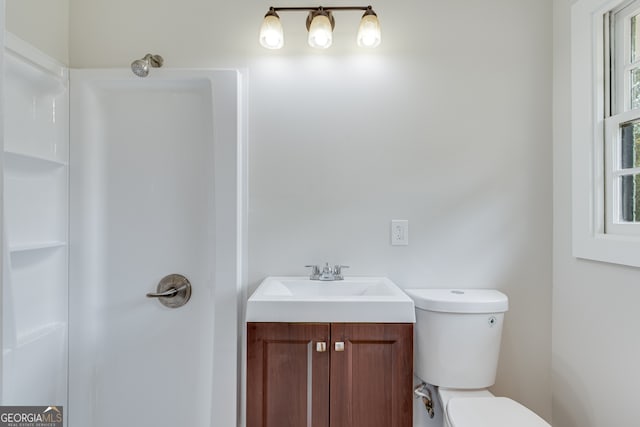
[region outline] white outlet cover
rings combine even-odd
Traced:
[[[391,220],[391,245],[408,245],[408,220]]]

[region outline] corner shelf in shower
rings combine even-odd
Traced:
[[[19,338],[13,347],[3,349],[3,374],[5,383],[11,385],[4,390],[3,403],[18,405],[28,404],[33,405],[43,402],[52,403],[59,405],[66,403],[66,388],[64,378],[66,374],[66,362],[64,346],[66,346],[66,323],[54,322],[31,331]],[[38,355],[46,355],[46,357],[38,357]]]
[[[28,331],[19,335],[14,348],[17,349],[32,345],[39,341],[52,335],[61,335],[66,334],[65,327],[66,329],[66,323],[62,322],[53,322]]]
[[[36,242],[20,244],[13,245],[9,247],[10,253],[24,252],[41,250],[52,249],[63,247],[67,246],[67,242],[63,241],[43,241],[41,242]]]
[[[13,253],[51,248],[65,245],[67,238],[68,206],[68,166],[66,162],[60,160],[23,153],[10,150],[4,150],[4,161],[5,220],[8,224],[7,235],[8,250]]]
[[[68,166],[67,162],[35,155],[6,150],[5,149],[4,155],[6,166],[12,167],[18,167],[30,169],[39,169],[44,170],[52,168],[59,168]]]

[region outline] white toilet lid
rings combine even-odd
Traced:
[[[471,397],[469,398],[454,398],[449,401],[447,405],[447,415],[451,427],[552,427],[540,417],[524,406],[508,398],[502,397]]]

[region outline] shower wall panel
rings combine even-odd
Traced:
[[[2,385],[1,404],[6,405],[67,406],[67,369],[68,229],[68,71],[54,60],[11,34],[6,34],[4,56],[4,147],[3,152],[4,195],[4,221],[2,303]]]
[[[239,185],[238,76],[234,71],[153,70],[148,78],[137,78],[128,70],[71,70],[71,104],[70,363],[70,426],[104,427],[119,425],[168,427],[179,425],[199,427],[235,425],[237,368],[238,280]],[[164,276],[175,273],[186,275],[193,287],[191,298],[182,308],[168,308],[148,296]]]

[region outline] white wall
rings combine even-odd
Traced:
[[[260,22],[270,3],[203,0],[70,0],[70,59],[72,67],[122,67],[148,52],[162,54],[168,67],[242,67],[248,69],[250,123],[249,128],[249,266],[250,292],[265,275],[306,274],[303,264],[327,261],[351,265],[350,274],[387,275],[403,287],[494,287],[504,290],[511,298],[496,392],[514,397],[550,419],[551,234],[551,0],[428,1],[406,0],[373,3],[383,26],[383,45],[372,53],[356,50],[354,39],[359,14],[337,13],[334,47],[323,53],[305,47],[304,14],[282,14],[287,46],[277,53],[261,49],[256,40]],[[389,220],[409,219],[410,246],[389,246]],[[282,0],[277,6],[300,5],[292,0]]]
[[[4,354],[5,342],[7,338],[4,331],[5,320],[4,299],[4,287],[0,293],[0,316],[3,320],[3,326],[0,330],[0,341],[2,344],[3,354],[0,358],[0,373],[4,373]],[[3,161],[0,167],[0,195],[0,223],[4,224],[4,154]],[[4,47],[5,37],[5,0],[0,0],[0,40]],[[0,144],[4,151],[5,140],[4,136],[5,130],[5,114],[4,101],[0,105]],[[5,268],[5,261],[8,255],[4,250],[4,243],[0,247],[0,255],[2,262],[0,262],[0,279],[4,282],[7,271]],[[4,78],[0,82],[0,100],[4,100],[5,93],[4,86]],[[4,229],[0,230],[0,242],[5,242]],[[0,67],[4,68],[4,52],[0,57]],[[0,374],[0,383],[4,384],[5,379],[3,374]],[[0,403],[4,398],[4,393],[0,390]]]
[[[6,0],[6,29],[64,64],[68,64],[69,56],[68,30],[69,0]]]
[[[640,269],[575,259],[571,253],[571,201],[570,14],[571,0],[554,0],[554,226],[553,346],[552,365],[553,389],[553,427],[637,426],[640,422],[640,417],[637,412],[637,388],[640,383],[640,371],[636,368],[640,355],[640,341],[638,337],[640,289]]]

